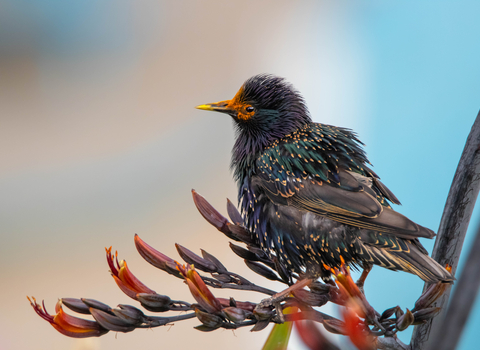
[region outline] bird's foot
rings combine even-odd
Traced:
[[[291,286],[284,290],[280,292],[275,294],[271,297],[264,299],[258,304],[256,308],[275,308],[277,315],[279,323],[283,323],[285,320],[283,313],[283,309],[281,303],[286,299],[295,291],[311,284],[314,280],[309,278],[305,278],[297,282]]]
[[[386,333],[386,329],[385,328],[381,323],[379,318],[378,315],[374,315],[376,316],[371,320],[370,320],[373,324],[374,328],[376,331],[371,330],[372,332],[373,333],[378,336],[379,335],[383,335]]]
[[[285,321],[285,317],[283,313],[283,308],[280,302],[276,303],[274,305],[276,313],[277,322],[281,324],[283,324]]]

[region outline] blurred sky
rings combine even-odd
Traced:
[[[80,340],[64,337],[35,315],[24,296],[32,295],[45,302],[51,313],[58,297],[88,297],[116,306],[120,303],[136,304],[118,289],[109,274],[103,248],[111,245],[139,278],[156,292],[192,301],[184,283],[153,268],[138,256],[133,243],[134,233],[164,253],[176,258],[175,241],[199,253],[200,247],[215,255],[233,271],[252,276],[228,248],[228,239],[207,224],[194,208],[190,192],[193,187],[218,208],[225,208],[225,197],[236,200],[236,188],[228,167],[234,134],[227,116],[195,110],[195,105],[231,98],[246,78],[263,71],[285,77],[304,94],[315,121],[353,128],[364,142],[374,169],[404,204],[397,209],[418,223],[436,230],[465,139],[480,107],[479,1],[253,1],[46,1],[0,0],[0,231],[2,242],[0,246],[0,349],[36,349],[89,350],[146,348],[195,349],[259,349],[269,332],[251,333],[247,329],[202,333],[195,330],[196,320],[177,323],[173,327],[106,335],[100,338]],[[367,297],[378,310],[396,305],[411,308],[424,283],[417,277],[376,268],[366,282]],[[480,304],[476,304],[459,349],[472,349],[480,323]],[[216,295],[259,301],[261,296],[215,290]],[[295,336],[289,349],[304,349]],[[479,224],[477,207],[469,233]],[[431,252],[434,241],[422,241]],[[408,343],[411,330],[400,336]]]

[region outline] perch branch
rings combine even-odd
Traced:
[[[455,349],[474,303],[480,286],[480,254],[477,253],[480,251],[480,224],[479,226],[474,241],[470,249],[466,264],[462,271],[461,275],[458,281],[447,311],[445,317],[439,327],[439,331],[435,337],[430,342],[429,349],[444,350]]]
[[[470,132],[452,183],[440,224],[432,255],[435,260],[444,266],[448,264],[452,266],[452,274],[455,275],[464,239],[480,187],[480,114],[479,112]],[[434,340],[443,320],[450,293],[451,286],[448,286],[444,294],[437,301],[435,306],[443,308],[439,316],[422,325],[416,326],[411,339],[411,349],[420,350],[427,349],[427,344],[430,338]],[[425,284],[424,291],[429,287]]]

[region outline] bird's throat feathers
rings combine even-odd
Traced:
[[[295,118],[289,119],[284,117],[281,119],[278,118],[278,111],[264,111],[261,121],[253,121],[243,124],[235,123],[236,129],[236,140],[232,152],[231,167],[234,172],[234,176],[237,181],[247,176],[251,175],[252,168],[255,161],[261,153],[275,141],[284,137],[295,130],[303,128],[310,123],[310,118],[301,119]]]

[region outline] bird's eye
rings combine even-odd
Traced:
[[[251,112],[253,112],[255,110],[254,107],[250,106],[247,106],[245,110],[250,113]]]

